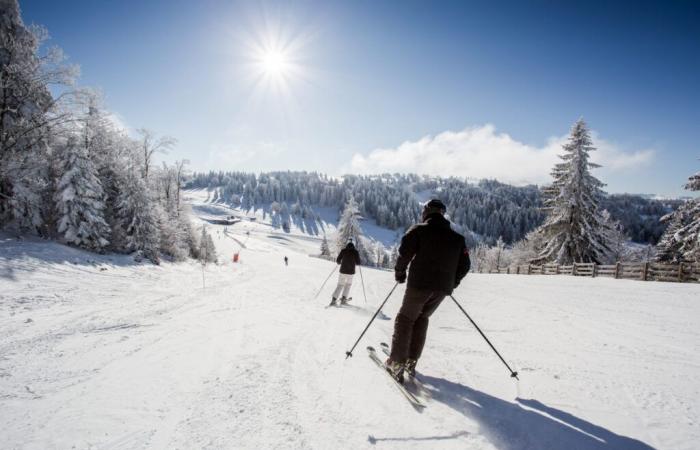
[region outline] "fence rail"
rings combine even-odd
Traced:
[[[530,264],[496,268],[486,273],[493,273],[527,275],[564,275],[590,277],[608,277],[618,279],[631,279],[645,281],[686,282],[700,282],[700,263],[680,263],[676,264],[648,262],[640,263],[619,263],[608,265],[602,265],[591,263],[575,263],[571,265],[564,265],[550,264],[536,265]],[[482,269],[477,272],[483,273]]]

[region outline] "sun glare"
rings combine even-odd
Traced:
[[[261,62],[263,71],[268,75],[275,76],[284,76],[285,68],[287,64],[287,59],[283,53],[275,50],[269,50],[264,53],[261,58]]]
[[[256,33],[252,33],[245,43],[247,50],[247,72],[253,87],[251,93],[254,97],[261,98],[268,97],[278,99],[295,97],[310,79],[310,70],[306,63],[308,61],[307,46],[310,40],[308,33],[286,31],[280,26],[266,26]]]

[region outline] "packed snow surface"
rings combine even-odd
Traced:
[[[366,356],[365,347],[389,340],[404,286],[399,287],[350,359],[344,359],[347,351],[395,282],[391,272],[363,268],[367,297],[365,305],[359,276],[355,278],[352,307],[326,308],[336,277],[332,277],[318,298],[313,297],[335,264],[308,255],[317,252],[319,242],[297,233],[277,233],[264,223],[242,221],[231,226],[207,224],[219,251],[220,264],[203,267],[195,263],[136,264],[127,256],[100,256],[48,242],[0,235],[0,446],[4,449],[143,449],[395,448],[514,449],[696,449],[700,438],[700,330],[700,285],[563,277],[469,274],[454,294],[511,365],[520,373],[521,382],[514,379],[449,298],[432,317],[425,353],[418,366],[422,387],[417,393],[428,406],[421,412],[412,408],[392,383]],[[230,261],[234,251],[240,254],[240,263]]]

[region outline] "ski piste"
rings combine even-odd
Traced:
[[[380,369],[383,373],[389,377],[409,402],[417,409],[421,410],[427,406],[414,394],[410,391],[387,371],[384,363],[378,355],[374,347],[368,346],[367,348],[369,357]]]

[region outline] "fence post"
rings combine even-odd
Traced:
[[[594,277],[596,277],[597,273],[597,264],[595,263],[593,263],[592,274],[591,276]]]
[[[679,263],[678,276],[678,282],[683,282],[683,263],[681,262]]]
[[[558,263],[555,268],[555,273],[556,275],[560,274],[560,267]]]
[[[574,262],[572,262],[572,276],[576,276],[576,263]]]
[[[614,278],[617,279],[619,278],[620,264],[620,262],[618,261],[615,266],[615,273]]]
[[[642,274],[642,279],[643,281],[647,281],[648,263],[649,262],[645,262],[643,265]]]
[[[509,274],[510,274],[510,266],[508,266],[507,269],[506,273]]]
[[[520,266],[518,266],[520,265],[516,266],[516,274],[519,274],[520,272]]]
[[[528,262],[527,275],[530,275],[531,273],[531,264],[529,263]]]

